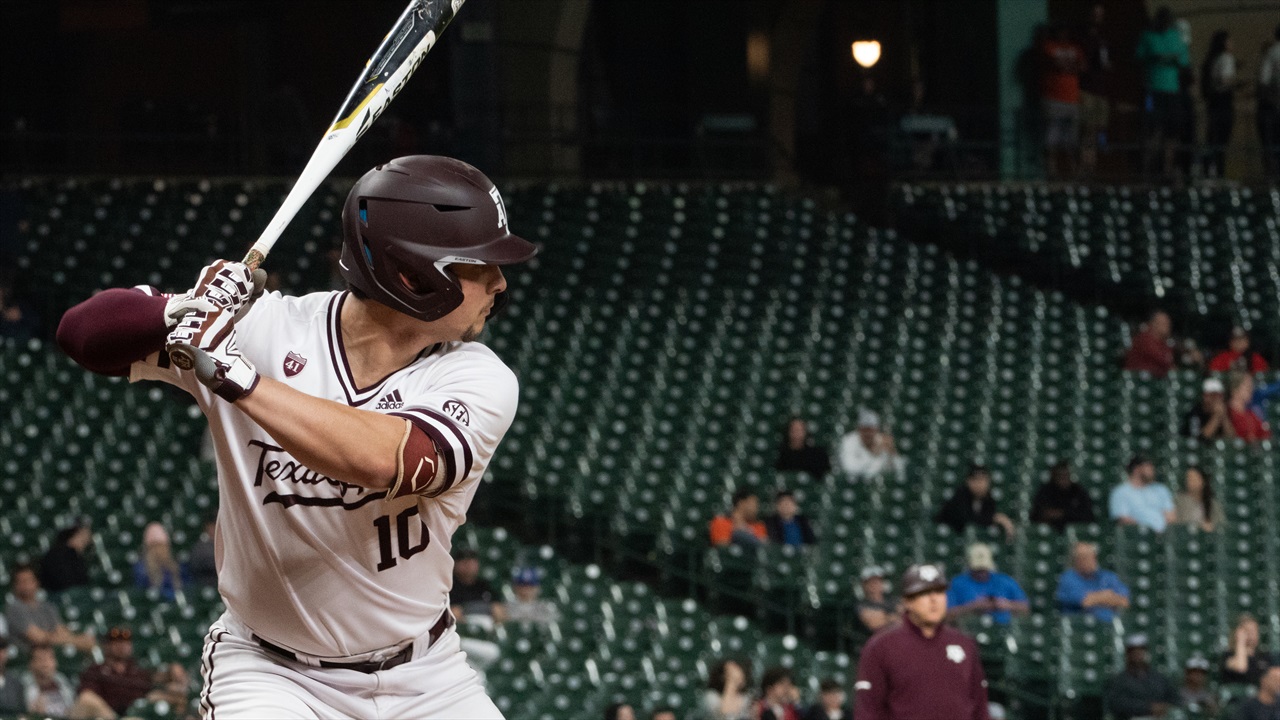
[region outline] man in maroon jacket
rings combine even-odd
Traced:
[[[855,687],[855,717],[859,720],[988,720],[987,685],[976,644],[969,636],[942,624],[946,616],[946,591],[948,582],[940,566],[925,564],[910,566],[902,576],[901,589],[905,610],[903,624],[872,637],[862,652]]]

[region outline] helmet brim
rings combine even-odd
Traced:
[[[500,240],[488,243],[484,248],[467,254],[483,263],[491,265],[510,265],[526,262],[536,256],[538,249],[536,245],[514,234],[509,234]]]

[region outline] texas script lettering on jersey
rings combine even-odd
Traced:
[[[366,488],[334,479],[307,467],[286,453],[282,447],[258,440],[250,440],[248,446],[259,449],[253,487],[260,487],[267,477],[278,486],[284,483],[291,483],[295,486],[327,486],[337,489],[337,496],[304,495],[295,493],[285,494],[275,491],[270,492],[263,500],[263,504],[278,503],[288,508],[298,505],[305,506],[338,507],[348,510],[355,510],[371,502],[386,497],[386,491],[372,492]]]

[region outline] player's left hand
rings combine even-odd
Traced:
[[[265,271],[260,269],[253,270],[243,263],[224,260],[217,260],[202,269],[194,286],[184,294],[176,296],[167,303],[165,313],[167,323],[172,329],[190,312],[207,312],[217,309],[226,311],[238,321],[263,292],[267,276]]]
[[[233,319],[227,310],[190,311],[170,333],[166,341],[166,350],[181,369],[194,371],[199,381],[224,400],[234,402],[246,396],[254,390],[260,378],[253,364],[238,350]]]

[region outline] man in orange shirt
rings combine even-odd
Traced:
[[[1075,174],[1075,154],[1079,145],[1080,121],[1080,91],[1079,76],[1085,66],[1083,50],[1070,37],[1066,25],[1057,25],[1040,47],[1042,68],[1040,85],[1045,136],[1045,164],[1047,177],[1054,178]]]
[[[713,546],[724,546],[735,544],[747,547],[756,547],[767,542],[767,531],[764,523],[758,519],[759,503],[758,498],[750,489],[739,489],[732,495],[732,509],[728,515],[717,516],[710,522],[710,540]]]

